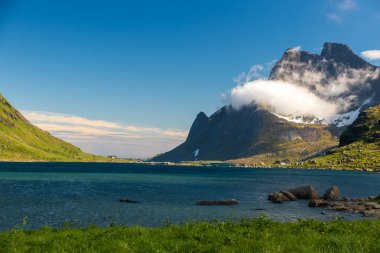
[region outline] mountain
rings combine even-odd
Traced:
[[[47,132],[40,129],[33,125],[0,94],[0,160],[3,161],[105,161],[106,158],[85,153],[78,148],[66,142],[54,137]]]
[[[353,53],[349,47],[343,44],[335,43],[325,43],[322,51],[320,55],[311,53],[306,51],[301,51],[292,49],[288,49],[272,70],[269,77],[270,80],[280,80],[289,82],[307,88],[315,94],[324,99],[330,101],[339,102],[343,104],[349,104],[349,106],[343,109],[340,113],[346,113],[350,111],[354,111],[363,106],[368,107],[376,105],[380,102],[380,68],[372,65]]]
[[[153,158],[153,161],[187,161],[194,160],[194,151],[199,150],[197,159],[202,160],[225,160],[240,159],[234,162],[255,163],[273,163],[279,160],[297,161],[310,156],[323,150],[327,147],[333,146],[338,144],[338,140],[332,136],[327,125],[313,124],[304,125],[286,121],[265,110],[263,110],[254,105],[235,110],[230,106],[223,107],[208,118],[203,112],[199,113],[191,128],[188,136],[185,142],[171,151]],[[244,162],[242,159],[250,159]]]
[[[353,53],[351,49],[345,45],[337,43],[325,43],[320,55],[294,49],[288,49],[270,72],[269,80],[278,80],[288,82],[307,89],[314,94],[326,101],[330,101],[339,105],[339,112],[332,119],[322,119],[301,115],[283,116],[275,113],[254,103],[236,109],[230,105],[226,105],[208,117],[202,112],[198,114],[190,129],[188,137],[184,143],[170,151],[156,156],[151,161],[190,161],[195,159],[204,160],[227,160],[232,162],[254,164],[258,165],[301,161],[320,154],[333,147],[338,146],[338,138],[348,125],[354,121],[362,110],[369,107],[380,103],[380,69],[368,63]]]
[[[328,151],[326,155],[310,160],[302,165],[307,167],[311,166],[313,167],[334,168],[364,168],[380,170],[380,105],[371,107],[361,112],[356,120],[343,133],[340,138],[340,147],[332,150]]]

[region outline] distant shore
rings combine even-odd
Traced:
[[[323,170],[354,171],[360,171],[376,173],[380,173],[380,168],[361,168],[339,167],[315,167],[307,166],[300,164],[287,164],[283,165],[279,164],[269,165],[255,165],[249,164],[237,163],[222,161],[194,161],[172,162],[153,162],[145,161],[138,159],[135,160],[131,159],[122,159],[118,158],[116,159],[110,159],[99,161],[80,161],[76,160],[72,161],[71,160],[65,161],[30,160],[0,160],[0,162],[11,163],[124,163],[128,163],[149,165],[156,166],[154,165],[173,166],[196,167],[220,167],[241,168],[264,169],[294,169],[317,170]]]

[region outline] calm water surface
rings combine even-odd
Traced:
[[[68,222],[79,227],[94,224],[104,226],[113,222],[130,225],[161,226],[166,221],[180,223],[190,219],[203,219],[201,220],[250,217],[262,212],[256,209],[262,208],[271,218],[279,220],[294,220],[300,218],[332,219],[337,216],[343,216],[348,219],[358,219],[360,215],[328,211],[322,216],[321,209],[307,208],[307,201],[287,202],[280,204],[269,203],[266,199],[269,192],[282,190],[301,185],[312,184],[322,193],[330,186],[335,185],[340,187],[342,196],[357,197],[366,197],[380,194],[380,174],[349,171],[322,171],[318,170],[254,169],[214,167],[196,167],[154,166],[138,164],[57,163],[0,163],[0,230],[10,230],[22,221],[24,217],[29,218],[25,229],[32,229],[47,225],[58,227]],[[237,198],[241,204],[233,206],[198,206],[194,204],[199,200],[217,200]],[[141,202],[137,204],[120,203],[121,197]]]

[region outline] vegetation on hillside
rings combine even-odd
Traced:
[[[313,124],[306,126],[304,124],[300,124],[289,122],[284,123],[279,123],[275,127],[266,129],[261,137],[260,144],[262,145],[262,149],[259,154],[252,156],[238,159],[230,160],[231,163],[247,164],[260,167],[261,166],[268,166],[280,165],[282,161],[285,164],[295,163],[321,152],[327,148],[338,145],[338,140],[332,136],[332,135],[329,131],[327,126],[318,124]],[[289,134],[289,136],[294,129],[300,129],[301,132],[305,128],[309,128],[311,133],[310,141],[299,137],[293,138],[279,138],[278,133]]]
[[[81,229],[65,228],[60,229],[44,228],[34,231],[27,231],[17,230],[0,233],[0,252],[12,252],[334,252],[380,252],[380,220],[343,221],[338,219],[334,221],[326,222],[311,220],[300,220],[296,222],[278,222],[264,218],[255,218],[233,222],[225,221],[188,223],[180,226],[170,225],[160,228],[151,228],[120,226],[111,226],[104,228],[93,226]]]
[[[341,147],[327,152],[326,155],[308,161],[301,166],[309,167],[330,168],[365,169],[380,170],[380,105],[369,108],[361,113],[356,121],[350,126],[347,129],[342,135],[340,141]]]
[[[28,122],[19,111],[14,108],[4,97],[0,95],[0,161],[108,161],[109,159],[100,156],[96,156],[82,152],[80,149],[64,141],[54,137],[47,132],[42,130]]]

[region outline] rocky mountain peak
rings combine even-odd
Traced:
[[[279,62],[279,63],[284,62],[301,62],[306,63],[310,61],[314,61],[322,59],[321,58],[321,56],[307,51],[302,51],[294,48],[290,48],[286,50]]]
[[[333,60],[337,62],[343,63],[352,68],[365,68],[370,66],[370,64],[369,64],[361,58],[355,54],[353,52],[347,45],[339,43],[333,43],[325,42],[321,54],[322,57],[329,60]]]
[[[190,130],[189,134],[187,138],[189,140],[193,139],[201,133],[203,129],[207,126],[209,119],[205,113],[203,112],[198,113],[198,114],[191,127]]]

